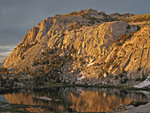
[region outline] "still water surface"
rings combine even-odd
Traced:
[[[31,112],[43,113],[41,112],[67,112],[65,111],[74,112],[102,112],[106,111],[110,112],[117,108],[120,108],[120,104],[128,105],[129,104],[133,101],[145,101],[150,100],[148,96],[140,92],[131,91],[127,91],[115,89],[91,88],[53,88],[49,89],[29,91],[24,90],[12,93],[6,94],[4,96],[6,100],[10,103],[17,104],[38,105],[41,105],[37,107],[30,107],[25,109]]]

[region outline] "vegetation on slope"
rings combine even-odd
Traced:
[[[122,15],[122,17],[118,17],[119,20],[129,22],[148,22],[149,24],[150,20],[150,14],[144,14],[142,15],[135,15],[127,17],[123,17]]]

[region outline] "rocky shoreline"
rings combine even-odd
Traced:
[[[125,110],[116,111],[115,113],[149,113],[150,109],[149,105],[150,107],[150,102],[148,103],[143,105],[137,106],[139,107],[135,107],[132,105],[127,106],[123,109]]]
[[[18,88],[30,88],[28,89],[36,88],[40,88],[57,87],[92,87],[109,88],[114,88],[134,90],[150,90],[150,88],[149,84],[144,86],[145,87],[134,87],[138,85],[134,85],[136,84],[140,85],[142,83],[146,81],[149,83],[149,78],[145,79],[135,80],[129,80],[125,77],[120,77],[119,81],[117,80],[119,79],[115,77],[107,78],[107,77],[103,79],[96,79],[90,78],[92,79],[86,78],[79,80],[77,77],[75,82],[70,81],[72,80],[70,76],[69,80],[67,77],[62,79],[63,78],[61,77],[65,75],[61,75],[57,76],[57,78],[50,78],[43,76],[39,77],[39,76],[27,74],[15,75],[14,73],[12,74],[5,72],[6,73],[1,73],[0,80],[0,87],[3,88],[17,89]],[[118,84],[113,84],[116,83],[118,82]],[[111,83],[110,81],[111,79]]]

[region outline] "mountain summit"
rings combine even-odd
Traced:
[[[24,72],[32,74],[48,76],[54,78],[57,76],[63,81],[68,81],[80,83],[80,82],[89,83],[100,83],[104,82],[108,84],[115,84],[126,83],[131,79],[146,78],[150,73],[150,66],[148,62],[150,61],[150,44],[150,25],[144,16],[142,21],[140,20],[141,16],[137,15],[129,14],[114,14],[108,15],[103,12],[99,12],[95,10],[90,9],[74,12],[64,15],[57,15],[53,17],[49,17],[42,21],[37,26],[32,28],[25,36],[22,41],[13,51],[6,59],[3,66],[9,69],[13,69],[18,72]],[[120,82],[117,78],[118,76],[123,76]],[[146,14],[146,18],[149,18],[150,16]],[[115,78],[110,80],[111,77],[115,77]]]

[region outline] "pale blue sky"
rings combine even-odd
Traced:
[[[78,11],[82,9],[86,9],[90,8],[95,9],[99,11],[104,11],[109,14],[115,12],[123,13],[128,12],[137,14],[141,14],[150,13],[150,0],[0,0],[0,46],[7,45],[17,45],[22,39],[27,32],[28,34],[29,29],[30,29],[44,19],[44,18],[58,14],[65,14],[69,12]]]

